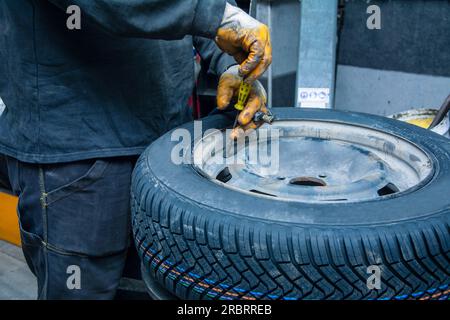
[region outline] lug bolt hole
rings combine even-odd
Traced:
[[[293,185],[302,186],[321,187],[323,187],[327,185],[326,182],[321,179],[320,179],[313,177],[299,177],[291,179],[289,183]]]

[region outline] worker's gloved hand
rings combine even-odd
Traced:
[[[272,59],[272,51],[269,30],[267,26],[259,22],[240,9],[227,3],[222,23],[218,29],[215,41],[220,48],[225,52],[233,56],[240,65],[239,71],[240,75],[244,77],[246,82],[251,84],[262,75],[271,63]]]
[[[239,115],[238,120],[239,125],[233,129],[230,139],[236,139],[242,135],[248,130],[256,129],[264,123],[262,121],[255,123],[253,119],[256,112],[261,111],[267,114],[267,110],[266,106],[267,100],[267,95],[265,89],[259,81],[255,81],[252,86],[246,105]],[[221,75],[217,93],[217,106],[219,110],[225,110],[232,102],[237,101],[240,86],[243,78],[239,75],[239,66],[236,65],[231,67]]]

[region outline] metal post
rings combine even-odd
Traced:
[[[255,18],[264,23],[266,23],[271,33],[272,33],[272,0],[251,0],[250,5],[250,15]],[[267,71],[267,73],[264,77],[267,81],[267,92],[268,96],[267,107],[272,109],[273,98],[272,100],[273,94],[273,72],[272,65],[270,65]]]
[[[267,106],[268,108],[272,108],[273,98],[273,74],[272,65],[270,65],[268,69],[268,97]],[[270,32],[272,32],[272,18],[271,16],[272,12],[271,3],[269,0],[268,7],[268,27]]]
[[[307,107],[332,108],[334,104],[335,74],[337,31],[337,18],[338,0],[301,0],[300,17],[299,48],[299,58],[297,72],[295,107]]]

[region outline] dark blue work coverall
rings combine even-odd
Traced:
[[[187,106],[194,84],[193,45],[199,52],[211,72],[219,76],[234,60],[222,53],[209,38],[213,38],[223,16],[226,0],[1,0],[0,5],[0,96],[7,106],[0,117],[0,177],[19,197],[18,209],[24,254],[31,269],[38,279],[38,297],[44,299],[109,299],[114,297],[123,269],[130,236],[129,187],[131,175],[136,158],[152,141],[169,130],[191,119],[191,113]],[[70,4],[81,7],[81,30],[70,30],[65,26],[69,16],[65,11]],[[79,272],[79,287],[76,279],[69,278]]]

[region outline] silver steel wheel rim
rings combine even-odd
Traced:
[[[200,174],[212,181],[227,188],[259,197],[267,197],[275,200],[314,203],[327,202],[357,202],[389,197],[395,197],[417,188],[432,176],[434,169],[430,158],[425,151],[414,144],[402,138],[376,129],[351,124],[316,120],[289,120],[276,122],[270,126],[265,125],[238,144],[223,143],[228,140],[229,130],[223,131],[214,130],[195,142],[193,151],[194,167]],[[278,141],[279,149],[278,170],[274,170],[273,163],[262,162],[259,155],[263,153],[275,160],[275,141]],[[249,151],[254,151],[256,147],[258,151],[258,160],[250,161]],[[227,162],[230,157],[235,160]]]

